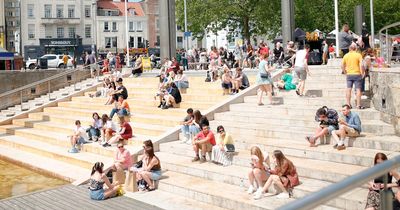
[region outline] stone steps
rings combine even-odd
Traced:
[[[0,127],[0,131],[3,136],[0,136],[1,139],[4,136],[9,136],[13,137],[24,138],[24,140],[29,142],[28,138],[29,139],[42,142],[61,147],[64,147],[64,150],[68,150],[71,147],[69,139],[67,136],[69,134],[47,131],[49,130],[44,130],[29,128],[21,127],[15,126],[8,126],[6,129],[4,126]],[[88,143],[83,146],[82,151],[92,153],[109,157],[114,157],[115,153],[115,148],[109,147],[104,148],[98,143],[92,142],[94,143]],[[147,139],[141,136],[137,136],[132,138],[128,141],[128,145],[126,147],[131,153],[135,152],[142,147],[142,142]],[[8,141],[5,138],[4,141]]]
[[[94,164],[99,161],[103,162],[105,165],[109,165],[113,163],[113,158],[86,152],[74,153],[75,154],[69,153],[67,148],[58,146],[40,141],[34,140],[27,138],[20,137],[20,136],[11,135],[9,136],[4,136],[0,137],[0,144],[8,146],[16,149],[35,154],[45,157],[50,158],[77,166],[88,169],[91,169]]]
[[[248,164],[245,166],[234,165],[227,167],[223,167],[210,162],[200,164],[191,162],[191,157],[183,157],[180,155],[171,154],[167,152],[160,152],[156,155],[163,160],[163,168],[169,172],[170,171],[217,182],[241,187],[243,192],[248,186],[248,182],[247,173],[249,170]],[[296,168],[299,170],[301,184],[295,188],[293,192],[295,197],[298,198],[310,193],[311,193],[331,184],[331,182],[318,180],[319,179],[308,178],[302,175],[304,171],[298,169],[302,167],[300,166]],[[367,189],[358,188],[353,191],[359,193],[353,193],[352,197],[342,196],[338,199],[344,203],[340,205],[335,206],[339,208],[347,205],[359,208],[365,198],[358,195],[367,193]],[[296,159],[289,157],[296,165],[302,162],[300,159]],[[315,160],[314,162],[309,162],[302,164],[315,164]],[[271,187],[270,192],[274,191],[273,187]],[[330,166],[338,167],[335,164]],[[335,199],[331,203],[337,202]],[[339,167],[336,171],[340,171]],[[318,168],[318,165],[314,166]],[[346,167],[352,169],[354,168],[348,167]],[[313,171],[308,173],[313,173]]]

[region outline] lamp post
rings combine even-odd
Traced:
[[[185,49],[187,52],[188,48],[188,41],[187,30],[188,32],[187,25],[187,5],[186,0],[184,0],[184,17],[185,31],[184,35],[185,41]]]
[[[336,57],[339,57],[339,27],[338,10],[338,0],[334,0],[335,14],[335,22],[336,38],[336,47],[335,49],[336,53]]]
[[[370,22],[371,26],[371,43],[372,41],[371,45],[373,50],[375,46],[374,33],[374,15],[373,0],[370,0],[370,8],[371,24]]]
[[[126,32],[125,36],[126,44],[127,53],[126,56],[127,60],[126,64],[128,68],[130,65],[130,59],[129,44],[128,35],[129,37],[128,30],[128,12],[127,1],[129,0],[125,0],[125,26],[126,26],[125,28]]]

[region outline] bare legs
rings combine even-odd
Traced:
[[[356,106],[359,107],[361,106],[361,96],[362,94],[361,89],[357,88],[356,91]],[[352,88],[347,88],[346,91],[346,103],[349,105],[351,105],[351,100]]]
[[[258,97],[258,105],[263,105],[263,99],[262,101],[263,95],[264,92],[267,93],[270,103],[271,104],[273,104],[272,99],[272,89],[271,84],[266,85],[265,83],[264,85],[260,85],[257,93]]]
[[[271,175],[268,179],[264,186],[262,190],[264,192],[268,192],[269,187],[273,184],[279,188],[282,192],[287,193],[287,191],[283,185],[283,184],[280,179],[278,175]]]
[[[265,172],[266,171],[261,171],[261,169],[257,168],[253,168],[248,174],[249,181],[251,186],[256,187],[256,189],[263,186],[263,184],[268,177],[267,176]],[[256,184],[256,186],[254,186],[254,181]]]
[[[300,80],[299,85],[298,84],[297,89],[300,95],[304,95],[305,84],[305,80]]]
[[[151,178],[151,172],[145,171],[141,171],[137,173],[136,172],[136,176],[137,180],[142,180],[142,179],[146,181],[147,185],[148,184],[150,189],[154,189],[155,187],[152,179]]]

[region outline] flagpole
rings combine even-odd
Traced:
[[[126,35],[125,39],[126,43],[127,55],[126,53],[127,61],[126,63],[128,68],[130,65],[130,57],[129,46],[129,42],[128,35],[129,37],[128,30],[128,12],[127,1],[129,0],[125,0],[125,24],[126,28],[125,26],[126,34],[124,35]]]

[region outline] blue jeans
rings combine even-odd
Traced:
[[[113,108],[110,114],[110,116],[111,120],[116,112],[119,116],[126,116],[128,115],[128,111],[124,108],[121,109]]]
[[[92,127],[94,126],[89,126],[91,127],[87,130],[89,138],[91,139],[93,137],[99,137],[100,135],[100,130],[96,128]]]
[[[189,128],[189,134],[193,136],[200,132],[200,128],[195,125],[190,125]]]

